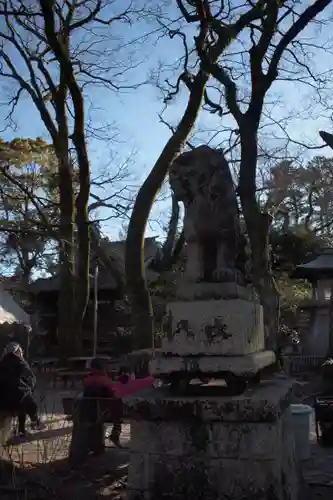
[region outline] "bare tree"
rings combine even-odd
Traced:
[[[265,106],[268,93],[276,80],[303,82],[318,87],[320,82],[304,58],[306,44],[302,45],[299,35],[319,14],[331,4],[331,0],[317,0],[302,8],[299,3],[293,0],[281,2],[279,0],[269,1],[260,0],[254,4],[250,2],[235,5],[231,2],[208,2],[204,0],[176,0],[180,11],[187,23],[200,25],[205,22],[208,34],[204,44],[198,44],[196,37],[194,41],[197,55],[203,67],[213,78],[221,95],[223,104],[227,107],[235,123],[234,133],[239,137],[240,153],[238,190],[251,248],[254,283],[264,306],[268,348],[275,348],[277,343],[278,295],[270,269],[268,236],[271,220],[269,213],[262,211],[256,196],[256,178],[258,158],[258,131],[261,123],[265,116]],[[237,39],[226,23],[235,18],[238,12],[250,11],[257,10],[256,21],[248,19],[247,28],[242,37]],[[233,36],[234,43],[224,55],[219,48],[222,41]],[[217,51],[219,55],[213,60],[211,54]]]
[[[34,104],[51,138],[58,165],[60,219],[59,230],[61,271],[60,275],[61,287],[59,295],[59,336],[64,350],[74,352],[79,348],[79,334],[89,295],[89,251],[90,247],[88,202],[90,195],[90,168],[88,155],[84,88],[95,83],[118,91],[121,71],[113,78],[114,61],[108,61],[104,55],[106,42],[110,38],[112,26],[117,23],[129,23],[132,16],[139,15],[139,9],[132,9],[131,4],[125,5],[121,2],[110,3],[103,0],[66,1],[44,0],[37,2],[25,2],[21,0],[0,0],[0,11],[2,18],[0,37],[0,76],[13,83],[15,93],[9,103],[8,120],[12,119],[13,113],[22,96],[27,94]],[[73,185],[74,167],[71,153],[72,147],[78,169],[79,190],[75,198]],[[78,241],[78,263],[74,257],[74,226],[76,222]],[[90,31],[91,37],[85,37]]]
[[[135,332],[134,337],[134,344],[137,348],[150,346],[154,336],[154,320],[150,297],[146,282],[143,260],[143,247],[144,235],[148,218],[155,198],[162,186],[166,175],[173,161],[184,147],[195,124],[203,101],[208,102],[209,98],[205,90],[210,74],[210,70],[205,59],[201,59],[199,67],[194,66],[190,72],[189,59],[189,52],[183,35],[179,30],[171,34],[171,36],[179,35],[184,41],[185,52],[182,61],[182,70],[170,98],[177,93],[182,84],[186,86],[189,92],[189,97],[184,114],[176,127],[153,168],[139,190],[134,206],[128,230],[126,245],[126,271],[127,283],[131,301]],[[201,54],[208,50],[210,64],[216,64],[219,57],[228,47],[233,39],[237,37],[247,25],[262,16],[260,1],[257,6],[249,6],[248,10],[233,18],[230,23],[222,26],[215,43],[208,45],[212,32],[207,15],[209,11],[208,3],[200,0],[197,7],[198,12],[194,16],[189,14],[181,2],[177,2],[187,22],[199,22],[198,34],[195,38],[197,51]]]

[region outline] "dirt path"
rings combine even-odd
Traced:
[[[119,498],[120,494],[124,492],[127,477],[128,447],[130,436],[130,425],[123,425],[121,440],[124,450],[119,450],[106,440],[106,453],[97,458],[90,458],[86,463],[76,470],[69,468],[67,458],[71,435],[72,425],[66,418],[62,409],[61,398],[71,393],[69,391],[46,389],[38,395],[42,418],[47,428],[41,432],[33,433],[23,443],[13,443],[3,451],[0,459],[3,466],[0,470],[7,471],[7,475],[3,474],[1,479],[7,477],[7,485],[4,489],[0,486],[0,500],[45,500],[51,498],[59,500],[94,500],[105,497],[109,499]]]
[[[93,500],[105,498],[109,500],[119,499],[124,495],[127,477],[128,449],[119,450],[108,444],[104,455],[97,458],[90,458],[86,464],[75,470],[68,468],[67,455],[71,432],[71,423],[66,420],[62,412],[61,397],[68,395],[68,391],[45,390],[41,395],[41,407],[44,420],[47,424],[47,430],[33,435],[24,443],[10,447],[2,458],[15,464],[15,474],[10,473],[12,491],[0,491],[0,500],[45,500],[50,498],[56,500]],[[316,441],[314,419],[312,419],[311,436],[311,458],[302,464],[305,481],[307,485],[307,492],[301,500],[333,500],[333,449],[321,448]],[[124,425],[121,440],[123,446],[128,447],[130,439],[130,425]]]

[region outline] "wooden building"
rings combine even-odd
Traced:
[[[127,352],[131,347],[131,328],[129,311],[124,298],[125,268],[124,264],[125,248],[125,241],[113,242],[101,239],[92,252],[90,298],[83,324],[82,348],[85,354],[92,354],[94,334],[94,267],[98,262],[98,287],[97,354],[116,355]],[[30,291],[33,295],[35,304],[37,329],[45,350],[45,354],[52,352],[57,343],[57,309],[60,279],[56,276],[46,279],[39,279],[30,285]],[[145,260],[149,261],[156,253],[158,246],[154,238],[145,238]],[[153,279],[152,273],[148,271],[149,277]]]

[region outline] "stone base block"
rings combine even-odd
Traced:
[[[251,377],[267,367],[275,363],[275,355],[273,351],[264,351],[242,356],[204,356],[200,357],[182,356],[168,356],[156,358],[151,361],[149,367],[150,373],[158,378],[167,375],[174,373],[193,373],[194,375],[205,374],[231,373],[237,376]]]
[[[299,500],[300,476],[294,448],[294,441],[289,408],[292,385],[286,380],[275,380],[262,385],[256,389],[237,397],[229,398],[176,398],[157,390],[148,392],[128,401],[127,406],[132,419],[130,460],[128,476],[127,500],[227,500]]]
[[[264,331],[262,306],[257,303],[241,299],[232,299],[228,300],[207,300],[179,302],[170,303],[167,307],[163,325],[163,333],[161,350],[165,353],[187,356],[210,355],[241,355],[250,354],[264,349]]]

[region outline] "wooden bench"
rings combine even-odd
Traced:
[[[115,398],[83,398],[79,399],[69,398],[63,398],[63,406],[64,412],[73,422],[72,437],[69,449],[69,461],[73,466],[85,460],[89,454],[99,455],[105,451],[105,432],[104,425],[107,423],[113,423],[116,417],[119,419],[123,416],[123,405],[122,400]]]

